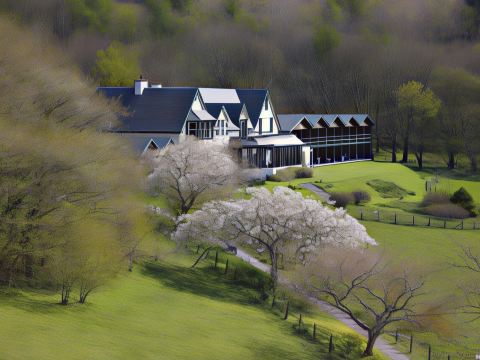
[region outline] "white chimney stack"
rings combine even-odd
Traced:
[[[142,95],[145,88],[148,88],[149,84],[148,85],[148,80],[143,79],[143,78],[140,74],[140,78],[136,80],[135,81],[135,95]]]

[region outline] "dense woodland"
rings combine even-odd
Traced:
[[[0,0],[2,10],[58,44],[78,65],[83,72],[102,85],[128,85],[141,73],[152,81],[172,86],[265,87],[271,90],[278,112],[303,113],[368,113],[376,119],[376,151],[385,150],[391,153],[392,161],[409,161],[410,155],[422,168],[425,151],[441,154],[448,169],[457,167],[461,158],[462,164],[473,172],[477,172],[480,143],[475,140],[480,134],[480,0],[297,0],[121,0],[47,0],[43,1],[19,0]]]

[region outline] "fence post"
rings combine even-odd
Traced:
[[[462,231],[463,229],[463,219],[462,221]]]
[[[428,360],[431,360],[431,347],[429,344],[428,351]]]
[[[431,225],[431,219],[429,216],[428,221],[428,227],[432,226]]]
[[[284,317],[284,320],[287,320],[288,319],[289,311],[289,303],[287,300],[287,304]]]
[[[444,229],[446,229],[446,220],[444,220]]]
[[[412,353],[413,349],[413,334],[411,334],[410,340],[409,353]]]
[[[360,219],[363,220],[363,211],[361,211],[360,214]]]
[[[377,210],[377,221],[380,221],[380,212],[381,211]]]
[[[451,360],[451,355],[449,354],[448,353],[447,360]]]
[[[397,224],[397,213],[395,213],[394,216],[394,224]]]
[[[216,270],[218,263],[218,247],[216,250],[215,257],[215,262],[214,267]]]
[[[226,261],[225,267],[225,271],[224,273],[225,275],[228,274],[229,262],[228,258]]]
[[[329,353],[332,353],[334,350],[334,345],[333,336],[331,333],[329,341]]]
[[[395,333],[395,343],[398,343],[398,336],[399,338],[398,328]]]
[[[299,315],[298,328],[301,329],[302,323],[302,314]]]
[[[415,226],[415,217],[413,214],[412,219],[412,225]]]
[[[313,326],[313,340],[317,339],[316,338],[316,323],[314,323]]]

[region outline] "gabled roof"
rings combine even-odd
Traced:
[[[308,121],[308,120],[304,114],[286,114],[282,115],[278,115],[278,117],[281,128],[282,131],[286,131],[290,132],[299,124],[305,119]]]
[[[265,89],[237,89],[236,91],[241,102],[245,104],[246,108],[247,108],[251,123],[254,129],[256,127],[266,98],[269,92]]]
[[[127,108],[129,114],[121,117],[121,125],[115,130],[127,132],[158,132],[179,133],[181,132],[198,90],[197,88],[146,88],[142,95],[136,96],[133,87],[129,88],[101,87],[96,90],[108,98],[119,98],[121,103]]]
[[[159,151],[168,145],[174,143],[172,139],[168,137],[159,137],[141,136],[135,135],[137,136],[125,136],[131,144],[134,149],[137,153],[142,154],[146,151],[152,143]]]
[[[369,120],[374,125],[374,121],[366,114],[282,114],[278,116],[280,124],[281,130],[284,132],[291,132],[302,120],[306,119],[310,124],[313,127],[317,126],[318,122],[322,120],[326,126],[331,127],[337,127],[338,121],[345,126],[352,126],[352,119],[361,126],[366,126]],[[337,121],[337,124],[334,123]]]
[[[225,109],[228,115],[233,124],[239,127],[240,116],[245,107],[244,103],[234,103],[230,104],[218,103],[205,103],[206,108],[211,115],[217,118],[219,115],[222,108],[226,108]],[[244,110],[247,112],[247,109]]]

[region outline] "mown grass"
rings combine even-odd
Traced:
[[[443,304],[445,313],[452,314],[444,316],[445,323],[442,336],[437,336],[431,333],[415,333],[414,358],[425,358],[428,344],[432,346],[438,356],[432,358],[437,359],[446,358],[448,353],[454,358],[459,354],[475,351],[479,352],[480,334],[479,336],[480,322],[469,322],[473,318],[462,314],[458,308],[464,304],[463,291],[459,290],[462,284],[474,284],[479,282],[479,276],[454,267],[454,263],[461,264],[460,254],[463,248],[470,247],[480,252],[480,235],[478,231],[463,231],[397,226],[373,222],[364,222],[370,235],[374,237],[380,245],[376,250],[387,254],[393,261],[397,261],[426,275],[426,285],[422,301]],[[408,340],[403,339],[400,343],[403,350],[408,350]],[[420,342],[424,346],[418,346]]]
[[[463,247],[470,246],[480,253],[480,231],[456,230],[442,230],[443,221],[432,218],[432,223],[436,228],[405,226],[369,221],[363,222],[369,233],[380,244],[374,251],[381,251],[392,260],[399,262],[427,274],[426,295],[422,298],[427,302],[443,302],[450,314],[439,320],[443,325],[443,335],[439,336],[430,332],[414,333],[415,343],[412,359],[427,359],[428,345],[433,349],[433,359],[446,359],[448,354],[455,358],[480,352],[480,322],[469,322],[470,318],[460,313],[459,308],[465,302],[460,284],[478,284],[479,278],[451,265],[460,262],[459,255]],[[380,210],[382,218],[394,223],[394,213],[398,215],[399,222],[407,223],[412,221],[412,216],[416,216],[416,224],[428,225],[428,216],[423,216],[418,213],[418,205],[425,193],[425,182],[435,176],[435,172],[430,168],[420,172],[411,167],[385,162],[364,162],[315,168],[314,178],[294,180],[288,183],[267,182],[265,186],[270,189],[280,185],[285,186],[289,184],[296,186],[304,182],[314,183],[329,192],[347,192],[362,190],[369,192],[372,198],[371,202],[364,206],[349,206],[348,211],[358,218],[360,211],[369,212],[369,219],[374,219],[373,210]],[[439,182],[437,189],[452,192],[463,186],[471,193],[477,203],[480,203],[480,183],[474,176],[465,181],[455,174],[439,172]],[[390,182],[410,193],[402,194],[402,199],[382,197],[382,193],[375,191],[366,183],[379,178],[384,182]],[[402,338],[398,347],[406,352],[409,346],[408,339]],[[447,227],[459,226],[459,220],[447,221]],[[469,228],[479,218],[466,221]],[[389,341],[394,342],[394,337],[386,336]]]
[[[228,276],[224,274],[226,255],[222,254],[220,258],[219,269],[212,269],[213,260],[203,261],[198,269],[190,269],[193,257],[185,254],[171,253],[158,261],[137,265],[133,273],[124,273],[107,286],[94,293],[85,305],[74,304],[70,306],[57,305],[58,295],[40,291],[4,291],[0,297],[0,336],[1,342],[0,359],[215,359],[317,359],[326,357],[328,336],[333,333],[338,340],[346,333],[352,333],[344,325],[311,307],[305,320],[310,327],[314,320],[317,324],[318,341],[312,341],[309,335],[299,333],[295,327],[297,310],[302,307],[292,307],[290,321],[283,321],[280,315],[271,310],[268,302],[262,302],[258,288],[258,279],[266,277],[230,255],[229,261],[231,270]],[[233,280],[233,270],[237,267],[237,280]],[[338,351],[332,358],[340,358],[341,346]]]

